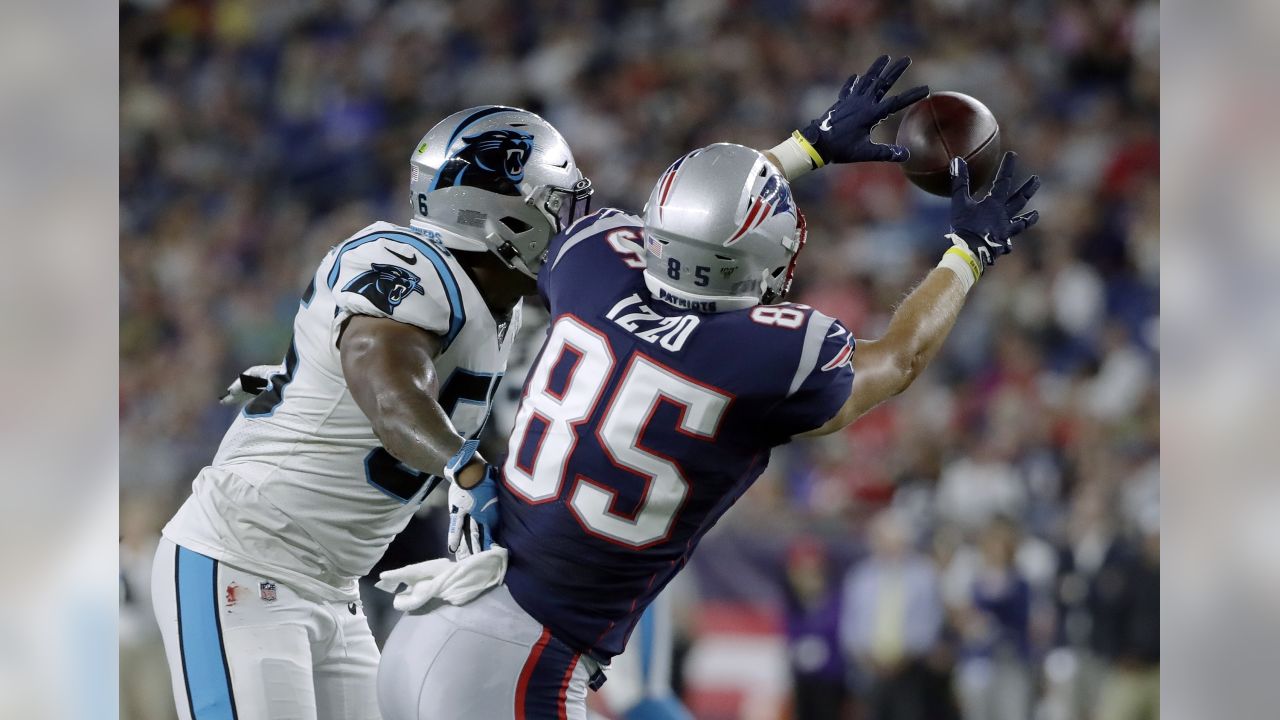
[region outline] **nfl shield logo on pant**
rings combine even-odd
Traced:
[[[264,581],[259,584],[260,600],[269,602],[277,600],[277,587],[274,582]]]

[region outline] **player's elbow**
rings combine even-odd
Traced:
[[[889,332],[879,340],[863,342],[854,356],[855,379],[859,373],[871,379],[871,383],[882,401],[899,394],[906,390],[923,371],[930,359],[925,345],[912,332],[904,332],[902,327],[891,327]],[[859,353],[863,353],[861,359],[863,367],[859,367]]]
[[[406,430],[404,425],[393,423],[379,423],[375,421],[372,425],[374,433],[383,449],[393,457],[403,461],[407,458],[413,458],[418,449],[412,435]]]
[[[909,344],[897,342],[892,337],[875,341],[864,341],[854,356],[854,376],[850,397],[837,415],[823,429],[829,431],[847,426],[880,404],[905,391],[922,372],[928,360],[926,355],[911,348]]]
[[[391,446],[399,444],[400,438],[405,435],[404,429],[408,424],[409,415],[407,408],[411,398],[391,389],[385,389],[372,395],[372,403],[364,411],[375,434],[386,448],[391,451]]]
[[[923,371],[927,363],[927,359],[923,353],[912,349],[904,349],[894,353],[891,361],[893,369],[892,376],[894,380],[890,388],[890,395],[895,396],[900,394],[913,384],[916,379]]]

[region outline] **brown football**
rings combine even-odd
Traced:
[[[909,107],[899,126],[895,143],[907,147],[912,156],[902,167],[908,179],[925,191],[935,195],[949,196],[951,187],[949,164],[951,157],[963,157],[969,166],[971,192],[976,196],[985,191],[997,168],[1000,157],[1000,135],[998,123],[988,108],[973,97],[955,92],[936,92]]]

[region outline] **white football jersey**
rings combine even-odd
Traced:
[[[442,353],[434,360],[440,381],[439,401],[460,434],[476,438],[482,429],[520,323],[519,304],[506,324],[497,323],[473,282],[433,232],[378,221],[328,252],[303,296],[282,373],[272,377],[266,390],[245,406],[224,437],[212,464],[202,470],[193,485],[193,493],[163,531],[167,538],[194,551],[279,580],[324,600],[357,599],[357,578],[367,574],[424,499],[431,477],[399,462],[381,447],[368,419],[353,400],[343,375],[337,343],[346,319],[355,314],[385,317],[421,327],[442,337]]]

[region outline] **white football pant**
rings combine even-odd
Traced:
[[[162,539],[154,561],[152,588],[154,608],[163,636],[179,718],[183,720],[380,720],[376,697],[376,676],[379,653],[359,603],[317,602],[302,597],[282,583],[228,565]]]
[[[598,668],[594,662],[575,653],[520,608],[502,584],[465,605],[455,606],[433,601],[420,610],[403,616],[387,640],[378,677],[378,696],[384,720],[585,720],[588,679]]]

